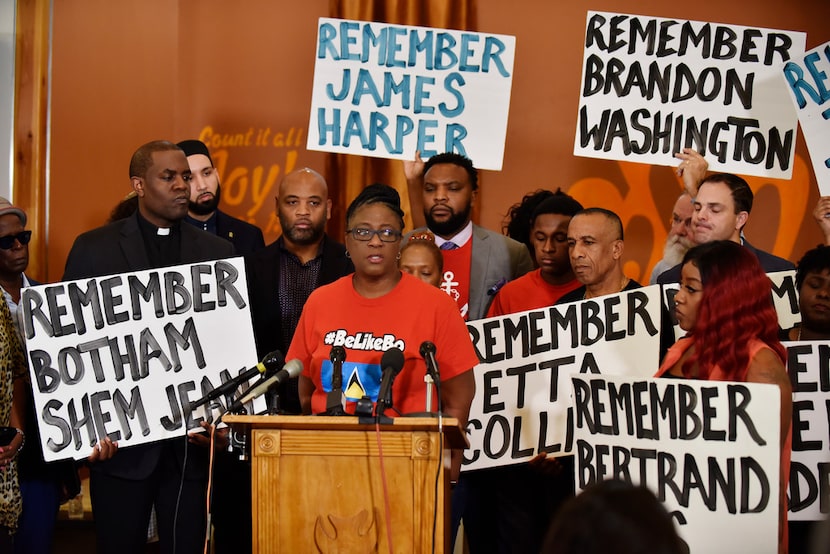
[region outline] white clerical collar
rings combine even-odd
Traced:
[[[171,231],[171,228],[164,228],[160,227],[158,228],[157,229],[157,235],[162,236],[166,236],[170,235]]]
[[[463,229],[455,235],[446,239],[435,235],[435,243],[439,248],[446,242],[452,242],[459,247],[463,247],[471,239],[473,227],[472,221],[469,221]]]

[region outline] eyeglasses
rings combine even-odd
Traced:
[[[21,245],[25,245],[29,243],[31,238],[32,232],[31,230],[26,230],[16,234],[0,237],[0,249],[6,250],[10,249],[14,247],[15,241],[18,241]]]
[[[398,241],[402,235],[402,232],[392,229],[384,229],[376,230],[365,228],[354,228],[345,230],[347,233],[351,233],[355,240],[362,241],[370,241],[376,234],[382,242],[392,243]]]

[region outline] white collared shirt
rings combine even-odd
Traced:
[[[473,225],[471,220],[463,229],[455,235],[447,239],[444,239],[435,234],[435,243],[440,248],[445,242],[453,242],[458,247],[464,246],[472,237],[472,229]]]

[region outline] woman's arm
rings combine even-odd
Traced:
[[[753,357],[748,368],[746,378],[747,382],[774,384],[779,387],[781,403],[780,419],[781,433],[780,437],[781,453],[785,452],[787,439],[790,429],[792,410],[792,391],[790,381],[783,363],[773,351],[767,348],[763,348]],[[786,468],[782,466],[779,487],[779,553],[786,552],[785,535],[784,531],[787,520],[787,502],[788,472]]]
[[[748,368],[746,378],[747,382],[774,384],[779,387],[781,403],[780,421],[781,429],[780,442],[783,447],[790,428],[792,409],[792,390],[789,378],[783,363],[771,349],[764,348],[753,357]]]
[[[462,432],[466,429],[470,408],[475,392],[475,380],[472,369],[447,380],[441,382],[442,392],[442,399],[444,411],[448,416],[458,419]],[[460,471],[463,451],[457,449],[452,451],[451,481],[457,481]]]
[[[299,375],[298,390],[302,414],[307,415],[311,415],[311,397],[316,387],[311,379],[303,375]]]

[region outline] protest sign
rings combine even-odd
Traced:
[[[811,159],[821,196],[830,196],[830,120],[830,82],[827,77],[830,73],[830,41],[811,50],[805,54],[787,62],[783,68],[783,73],[795,106]]]
[[[659,337],[661,312],[659,286],[653,286],[573,303],[467,323],[480,363],[475,367],[476,391],[468,421],[470,447],[465,451],[463,471],[518,463],[529,460],[539,453],[558,455],[570,453],[573,439],[568,420],[570,405],[570,374],[574,372],[651,376],[658,370],[660,341]]]
[[[804,53],[806,34],[802,33],[693,21],[589,11],[587,17],[583,66],[574,153],[580,156],[674,166],[673,154],[689,146],[706,156],[710,170],[790,179],[792,173],[797,117],[780,74],[784,64]]]
[[[775,272],[767,274],[772,284],[772,299],[778,318],[779,326],[783,329],[788,329],[799,323],[801,319],[799,307],[798,292],[795,285],[795,270],[786,270],[788,271]],[[674,311],[674,297],[679,287],[677,283],[663,285],[664,303],[668,307],[676,340],[687,333],[681,329],[677,323]]]
[[[412,160],[418,150],[425,159],[442,152],[455,152],[469,157],[479,169],[501,169],[503,157],[515,51],[515,37],[472,32],[325,18],[320,18],[315,53],[316,57],[307,148],[313,150],[406,160]]]
[[[830,342],[787,342],[788,358],[787,366],[793,388],[792,433],[792,458],[789,488],[790,506],[789,519],[794,520],[825,520],[830,512]]]
[[[224,397],[192,413],[189,405],[256,362],[243,259],[237,258],[30,287],[21,292],[21,308],[35,404],[45,460],[88,457],[94,444],[107,437],[125,447],[182,435],[222,412],[228,399]]]
[[[579,492],[596,481],[613,478],[650,488],[674,518],[681,537],[688,543],[691,553],[732,553],[736,552],[777,553],[780,468],[780,392],[776,385],[666,379],[643,379],[609,376],[573,375],[576,488]]]

